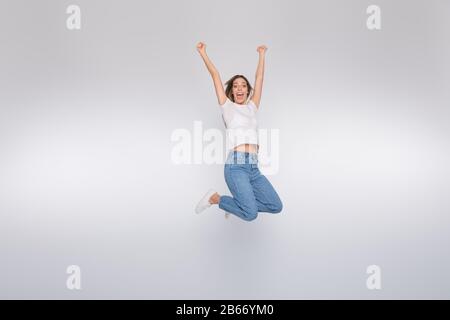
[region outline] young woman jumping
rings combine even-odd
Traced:
[[[226,128],[227,134],[227,144],[230,148],[225,164],[224,173],[225,179],[232,196],[220,195],[213,189],[209,190],[199,202],[194,210],[199,213],[215,204],[226,212],[226,218],[229,212],[244,220],[251,221],[257,218],[258,212],[279,213],[282,209],[282,203],[277,193],[267,178],[260,173],[258,166],[258,132],[257,113],[259,108],[263,83],[265,54],[267,47],[262,45],[257,48],[259,55],[259,61],[256,73],[254,90],[244,75],[235,75],[225,83],[225,91],[219,73],[209,58],[206,53],[206,45],[199,41],[197,48],[213,80],[216,94]]]

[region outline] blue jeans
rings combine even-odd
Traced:
[[[259,212],[277,213],[281,212],[283,205],[278,195],[273,187],[266,177],[259,172],[257,154],[237,151],[231,151],[227,157],[224,170],[225,179],[229,189],[233,196],[220,196],[219,208],[235,215],[244,220],[249,221],[256,219]]]

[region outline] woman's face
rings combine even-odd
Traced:
[[[245,79],[241,78],[237,78],[233,81],[233,85],[232,92],[234,98],[234,102],[240,104],[244,104],[247,99],[248,93],[248,87],[246,82]]]

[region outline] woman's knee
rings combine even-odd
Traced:
[[[244,212],[243,217],[244,215],[243,219],[247,221],[251,221],[256,219],[258,215],[258,211],[257,207],[248,207],[243,210]]]
[[[269,209],[270,209],[272,213],[279,213],[281,212],[283,208],[283,204],[282,204],[281,200],[279,200],[274,202],[269,205]]]
[[[256,219],[258,215],[257,213],[249,213],[251,214],[246,214],[243,219],[247,221],[252,221]]]

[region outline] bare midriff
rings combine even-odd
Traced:
[[[232,150],[237,151],[244,152],[253,153],[257,154],[258,152],[258,147],[260,147],[256,144],[242,144],[237,146]]]

